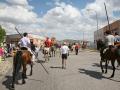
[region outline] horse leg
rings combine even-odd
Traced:
[[[115,70],[115,66],[114,63],[115,65],[115,60],[113,59],[112,58],[111,63],[113,68],[113,72],[110,78],[114,77]]]
[[[101,59],[100,64],[102,72],[103,74],[104,72],[102,62],[103,62]]]
[[[22,84],[23,84],[27,83],[25,82],[25,78],[27,78],[26,75],[26,64],[24,62],[23,66],[22,79]]]
[[[47,54],[47,58],[49,62],[49,54]]]
[[[13,78],[12,82],[12,86],[11,86],[13,90],[15,87],[15,83],[16,73],[16,69],[17,65],[15,57],[14,56],[13,63],[13,74],[12,72],[13,76],[12,80]]]
[[[30,77],[32,74],[32,73],[33,69],[32,71],[33,66],[33,62],[29,65],[31,66]]]
[[[105,60],[105,69],[106,69],[105,73],[107,73],[108,62],[109,61]]]
[[[54,52],[54,58],[55,56],[55,50]]]
[[[47,54],[45,52],[44,56],[45,60],[45,63],[47,61],[46,57],[47,59]]]
[[[119,67],[120,65],[120,58],[118,58],[117,61],[117,67]]]
[[[15,82],[15,78],[16,74],[14,70],[13,75],[12,87],[14,90],[15,84],[14,86]]]
[[[51,58],[51,55],[50,50],[48,56],[49,54]]]
[[[53,50],[52,52],[51,50],[52,54],[51,56],[53,57]]]

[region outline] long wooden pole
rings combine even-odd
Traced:
[[[108,24],[109,30],[110,32],[110,27],[108,14],[107,11],[106,4],[104,3],[106,14]]]

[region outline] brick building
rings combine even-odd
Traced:
[[[109,25],[105,26],[102,28],[94,32],[94,41],[97,41],[99,39],[104,40],[105,34],[106,31],[109,30],[109,26],[107,26]],[[120,36],[120,20],[118,20],[110,24],[110,30],[114,35],[115,31],[116,33],[117,31]]]

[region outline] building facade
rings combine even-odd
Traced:
[[[18,34],[13,34],[11,35],[7,35],[6,38],[6,44],[12,44],[13,46],[17,46],[19,41],[21,38],[22,37]],[[38,46],[42,45],[44,40],[45,40],[45,37],[44,37],[37,35],[32,34],[28,34],[28,38],[29,37],[31,41],[33,41],[34,44]]]
[[[100,39],[104,41],[105,33],[105,32],[109,30],[109,26],[107,25],[102,28],[94,32],[94,40],[95,42]],[[120,36],[120,20],[118,20],[110,24],[110,30],[112,33],[113,35],[116,31]]]

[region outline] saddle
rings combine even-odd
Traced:
[[[28,48],[26,47],[21,47],[20,50],[28,50]]]

